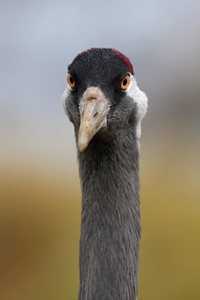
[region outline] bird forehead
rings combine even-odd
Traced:
[[[83,73],[84,74],[92,73],[92,76],[98,75],[99,77],[103,76],[104,77],[113,77],[117,74],[122,73],[129,72],[133,74],[133,67],[128,58],[118,51],[114,49],[108,48],[92,48],[77,55],[73,61],[69,66],[69,72],[72,71],[79,74]]]

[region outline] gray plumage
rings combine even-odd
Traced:
[[[79,106],[82,100],[84,91],[94,86],[101,90],[109,104],[109,110],[106,114],[106,126],[101,127],[90,140],[83,152],[78,151],[79,172],[81,181],[82,193],[82,204],[80,250],[79,264],[80,268],[80,279],[79,300],[136,300],[138,291],[138,268],[140,235],[141,231],[140,218],[139,177],[139,153],[140,123],[147,107],[147,99],[144,93],[139,90],[129,66],[118,54],[114,56],[111,49],[93,49],[78,56],[69,67],[69,71],[73,76],[77,90],[67,88],[63,95],[63,106],[74,126],[77,145],[79,146],[81,119]],[[128,73],[131,79],[129,89],[122,93],[114,89]],[[108,59],[115,65],[109,68]],[[112,92],[108,92],[110,83]],[[144,108],[140,107],[139,98]],[[86,73],[84,76],[84,66],[86,66]],[[118,96],[119,101],[115,102]],[[92,73],[92,78],[88,75]]]

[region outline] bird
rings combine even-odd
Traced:
[[[68,67],[67,85],[62,96],[62,104],[66,114],[74,126],[80,182],[82,193],[81,224],[81,230],[79,248],[79,272],[80,276],[78,300],[136,300],[138,293],[138,273],[139,251],[141,232],[140,203],[139,158],[140,151],[141,121],[146,113],[148,105],[148,99],[145,93],[139,89],[130,60],[118,50],[110,48],[92,48],[77,55]]]

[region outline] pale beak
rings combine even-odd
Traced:
[[[110,108],[109,104],[107,100],[104,96],[100,89],[96,87],[89,87],[84,93],[79,106],[81,122],[79,130],[78,141],[78,148],[80,152],[83,152],[86,148],[93,137],[100,129],[101,128],[107,125],[107,115]]]

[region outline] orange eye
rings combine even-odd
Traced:
[[[128,75],[125,77],[124,78],[121,82],[121,87],[123,90],[127,89],[128,85],[129,87],[130,81],[130,76]]]
[[[72,86],[72,89],[75,85],[75,82],[71,74],[68,74],[67,81],[71,88]]]

